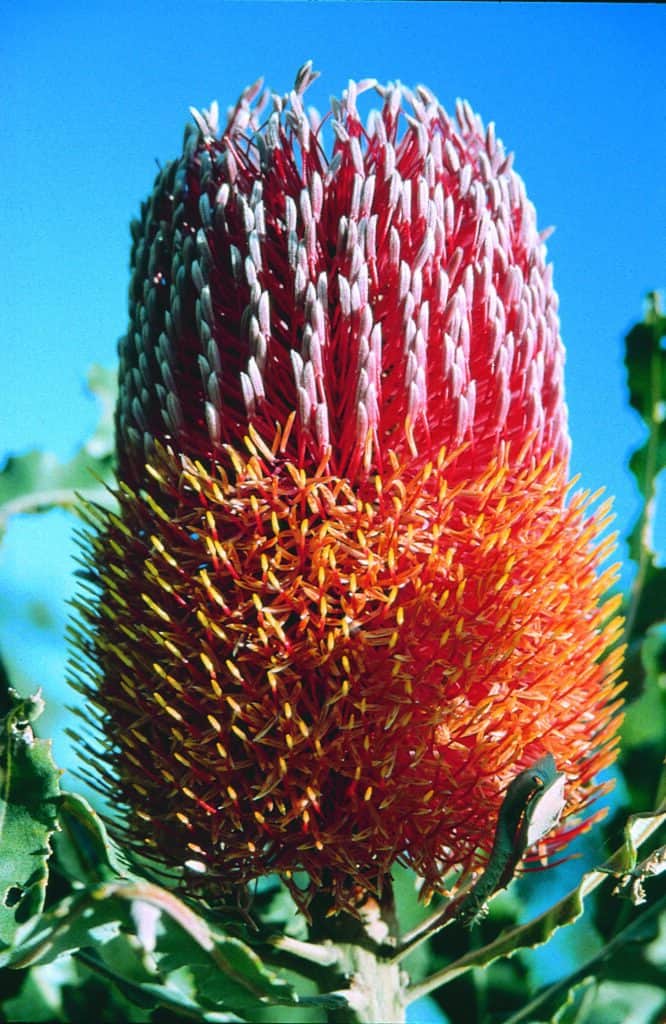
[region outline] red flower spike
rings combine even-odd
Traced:
[[[193,115],[180,160],[164,167],[133,231],[130,327],[121,344],[117,430],[119,514],[91,510],[85,562],[93,583],[93,600],[79,600],[77,681],[90,700],[101,737],[88,751],[102,786],[123,811],[125,843],[161,863],[188,871],[186,884],[211,898],[267,872],[280,872],[303,905],[316,886],[328,887],[336,907],[352,907],[357,890],[377,891],[396,860],[412,865],[434,889],[449,869],[474,870],[485,863],[504,789],[515,774],[549,752],[567,777],[565,822],[538,852],[558,851],[581,826],[580,813],[600,791],[594,778],[616,755],[620,655],[617,601],[604,599],[615,570],[600,571],[613,539],[598,539],[609,519],[607,505],[590,515],[586,496],[567,497],[568,437],[556,297],[532,206],[495,133],[460,103],[455,124],[425,89],[378,88],[384,106],[361,121],[353,82],[329,115],[334,147],[327,158],[320,126],[308,119],[301,94],[313,76],[307,64],[288,98],[273,97],[272,113],[257,86],[245,92],[220,134],[216,108]],[[292,877],[306,870],[312,884],[304,894]]]

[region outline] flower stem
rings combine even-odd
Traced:
[[[320,986],[322,993],[333,984],[339,993],[342,989],[348,1005],[343,1008],[331,1008],[328,1012],[329,1024],[404,1024],[405,1018],[407,976],[393,960],[397,931],[397,924],[392,894],[389,886],[379,900],[369,896],[359,910],[359,919],[343,912],[331,918],[326,916],[330,903],[325,899],[315,898],[311,907],[312,921],[310,938],[314,942],[329,942],[337,951],[337,964],[322,971]]]

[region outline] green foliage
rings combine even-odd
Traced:
[[[72,955],[87,967],[114,981],[127,1000],[142,1007],[161,1006],[207,1019],[218,1019],[221,1011],[252,1013],[265,1004],[293,1005],[299,1001],[289,983],[270,970],[245,942],[214,929],[207,921],[169,891],[141,879],[118,877],[117,862],[101,822],[83,799],[65,793],[59,805],[59,817],[68,839],[68,848],[58,867],[72,867],[94,882],[83,886],[77,880],[75,891],[40,915],[36,906],[31,916],[14,930],[14,942],[0,954],[0,966],[18,969],[43,967]],[[216,1017],[208,1017],[205,1011],[215,1011]]]
[[[666,895],[648,910],[620,931],[607,945],[570,975],[545,990],[518,1013],[514,1014],[506,1024],[548,1024],[552,1021],[561,1024],[578,1021],[615,1021],[620,1024],[629,1016],[615,1016],[619,1007],[637,1009],[637,989],[641,989],[647,1003],[658,1009],[661,1004],[659,993],[663,976],[656,970],[642,971],[647,944],[657,936],[658,915],[666,909]],[[612,1004],[614,1011],[609,1016],[607,1001],[609,988],[613,995]],[[603,978],[608,972],[615,980],[609,985]],[[649,1019],[638,1015],[636,1022]],[[588,1012],[582,1016],[586,1000]],[[623,978],[623,983],[618,983],[618,977]]]
[[[656,482],[666,463],[666,318],[661,311],[659,297],[654,293],[649,295],[644,320],[632,328],[627,336],[625,361],[631,406],[639,413],[646,427],[647,440],[631,457],[630,462],[643,502],[642,510],[628,538],[631,555],[636,564],[636,574],[626,607],[628,652],[625,666],[628,700],[621,736],[622,740],[620,761],[633,807],[643,809],[658,806],[666,799],[666,772],[664,768],[664,737],[666,733],[666,569],[658,564],[652,534],[657,512]]]
[[[666,734],[666,624],[660,623],[646,630],[640,645],[639,656],[632,666],[632,672],[628,673],[633,697],[627,706],[621,733],[622,743],[622,765],[632,798],[632,805],[643,808],[660,805],[666,798],[666,772],[663,767],[664,741]]]
[[[556,930],[575,921],[583,912],[585,898],[605,881],[609,875],[622,876],[636,872],[638,848],[666,822],[666,809],[661,813],[632,816],[626,824],[624,842],[604,866],[584,874],[575,889],[530,922],[505,931],[494,941],[472,950],[411,990],[410,1001],[427,994],[434,989],[451,981],[474,968],[486,967],[501,957],[512,956],[521,949],[535,947],[547,942]],[[650,866],[646,863],[643,877],[652,873]]]
[[[666,318],[661,311],[658,294],[652,292],[648,297],[647,311],[643,321],[632,328],[627,336],[625,361],[631,405],[640,415],[647,429],[647,442],[632,454],[629,465],[636,478],[643,501],[643,508],[628,538],[631,556],[637,564],[637,573],[628,614],[627,635],[629,642],[639,639],[656,620],[666,618],[666,569],[657,566],[652,544],[652,530],[656,509],[656,483],[658,475],[666,465]]]
[[[102,822],[84,798],[77,794],[66,792],[61,797],[58,810],[59,831],[55,838],[55,844],[59,868],[69,878],[82,883],[92,883],[109,881],[122,873],[121,861],[110,840]]]
[[[143,880],[123,879],[85,888],[55,905],[50,911],[29,921],[17,935],[15,945],[4,956],[4,965],[16,968],[50,963],[65,954],[76,954],[88,967],[98,967],[105,976],[113,978],[128,999],[143,1006],[158,1005],[197,1012],[197,1008],[249,1013],[268,1002],[289,1005],[297,1001],[290,985],[263,964],[255,952],[243,941],[214,930],[202,917],[168,891]]]
[[[55,507],[76,510],[78,493],[90,501],[109,506],[114,502],[106,485],[112,484],[113,447],[113,411],[115,399],[115,374],[99,366],[93,366],[88,375],[88,387],[98,400],[101,407],[99,423],[93,435],[82,445],[67,463],[60,462],[54,454],[38,450],[9,458],[0,472],[0,538],[12,515],[29,512],[43,512]]]
[[[118,988],[98,973],[93,973],[85,965],[73,958],[62,958],[46,965],[22,971],[5,971],[0,978],[4,998],[2,1004],[2,1020],[26,1022],[66,1022],[70,1024],[88,1024],[93,1019],[109,1024],[138,1024],[150,1021],[150,1011],[140,1009],[126,1000]],[[90,1015],[94,1007],[94,1018]]]
[[[4,696],[9,709],[0,723],[0,949],[11,944],[22,922],[33,919],[43,908],[48,872],[47,862],[51,851],[50,840],[56,825],[56,804],[59,793],[59,772],[51,758],[51,742],[35,738],[32,725],[42,712],[44,705],[39,693],[24,700],[10,689]]]

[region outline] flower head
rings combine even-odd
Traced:
[[[304,110],[303,93],[313,75],[306,64],[288,98],[273,96],[271,112],[257,85],[245,92],[220,132],[215,108],[194,115],[180,159],[163,167],[133,233],[129,332],[121,342],[117,434],[119,512],[92,511],[86,560],[94,599],[79,602],[80,684],[90,698],[103,740],[90,751],[125,819],[126,842],[167,865],[198,868],[187,883],[210,894],[275,870],[297,891],[293,873],[301,868],[342,907],[355,886],[376,890],[396,859],[409,863],[434,887],[448,868],[474,869],[487,859],[503,792],[515,773],[549,752],[566,776],[568,822],[596,795],[595,776],[613,760],[617,728],[618,620],[605,594],[613,573],[598,571],[613,543],[598,538],[608,519],[607,506],[590,515],[584,494],[567,499],[569,446],[556,296],[533,209],[502,145],[463,102],[453,122],[428,90],[352,83],[322,123]],[[361,120],[356,95],[373,85],[382,97],[381,109]],[[549,844],[561,847],[572,827],[565,823]]]

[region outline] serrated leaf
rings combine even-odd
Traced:
[[[41,911],[44,902],[52,835],[57,826],[57,805],[61,772],[52,759],[50,741],[35,738],[31,724],[42,712],[44,704],[39,693],[25,700],[9,689],[12,706],[0,723],[0,944],[5,947],[11,944],[20,925]]]
[[[63,463],[52,453],[36,450],[21,455],[9,457],[0,473],[0,538],[11,516],[22,513],[43,512],[55,507],[73,510],[78,506],[77,493],[93,502],[112,507],[114,500],[106,485],[112,485],[113,445],[113,407],[115,399],[115,385],[110,371],[94,365],[88,375],[88,385],[102,405],[102,414],[94,434],[84,443],[70,460]]]
[[[102,961],[114,972],[115,977],[121,976],[123,980],[137,984],[154,983],[155,979],[154,965],[146,954],[145,949],[135,935],[125,933],[121,933],[104,943],[99,943],[95,951]]]

